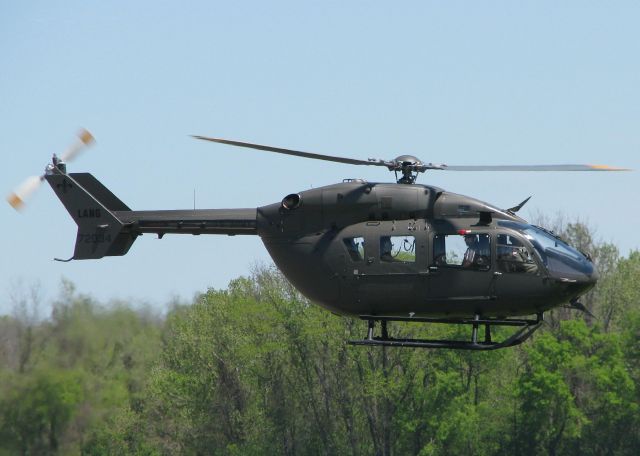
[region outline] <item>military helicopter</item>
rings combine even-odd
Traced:
[[[357,316],[368,323],[365,338],[349,342],[358,345],[488,350],[519,345],[542,325],[544,312],[563,304],[586,311],[578,299],[594,286],[599,276],[589,255],[577,250],[548,230],[530,224],[516,214],[530,198],[506,210],[473,198],[449,192],[435,186],[416,184],[418,175],[427,171],[619,171],[625,169],[599,165],[456,166],[428,163],[406,154],[390,160],[371,159],[361,160],[197,135],[195,139],[312,159],[357,165],[384,167],[396,174],[397,183],[374,183],[358,179],[346,179],[340,183],[289,194],[282,201],[256,208],[142,211],[132,210],[90,173],[67,173],[66,164],[94,139],[87,130],[80,132],[79,139],[60,159],[55,155],[42,176],[30,178],[7,198],[18,209],[40,181],[47,181],[78,226],[74,254],[67,261],[125,255],[138,236],[152,232],[160,238],[167,234],[259,235],[275,263],[291,283],[310,300],[339,315]],[[389,337],[388,322],[467,324],[472,329],[469,340],[433,340]],[[492,339],[492,327],[507,326],[516,328],[511,335],[500,341]],[[484,336],[477,334],[484,327]]]

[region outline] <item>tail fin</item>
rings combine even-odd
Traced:
[[[114,215],[113,211],[129,211],[130,209],[94,177],[88,173],[75,173],[65,174],[58,171],[44,176],[78,226],[74,255],[71,259],[97,259],[106,256],[118,256],[126,254],[137,236]]]

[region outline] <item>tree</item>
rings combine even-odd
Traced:
[[[38,370],[28,374],[17,374],[4,379],[10,386],[8,394],[4,395],[0,403],[0,432],[4,446],[23,454],[53,454],[59,450],[61,438],[83,397],[82,376],[81,372],[66,370]]]
[[[517,450],[528,453],[553,455],[561,453],[590,454],[633,454],[636,438],[627,427],[638,420],[638,405],[635,399],[635,385],[626,368],[619,336],[602,332],[597,326],[589,327],[582,321],[563,321],[557,333],[548,332],[537,338],[534,343],[526,349],[525,367],[518,381],[518,396],[521,402],[517,444]]]

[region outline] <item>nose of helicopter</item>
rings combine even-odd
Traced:
[[[566,293],[572,297],[578,297],[583,295],[594,287],[599,279],[599,275],[595,266],[592,261],[589,259],[582,262],[579,266],[575,265],[571,270],[558,271],[552,272],[552,275],[556,280],[558,282],[566,285]]]
[[[577,279],[575,283],[577,288],[580,290],[580,294],[583,294],[592,289],[596,284],[599,278],[599,274],[597,272],[594,267],[593,273],[589,274]]]

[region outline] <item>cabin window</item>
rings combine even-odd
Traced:
[[[433,248],[434,258],[434,264],[438,266],[445,266],[476,270],[490,270],[491,258],[490,236],[487,234],[468,234],[464,235],[456,234],[439,234],[434,237]]]
[[[537,274],[538,268],[530,252],[517,237],[510,235],[502,234],[497,236],[496,250],[497,258],[497,267],[500,272]]]
[[[364,248],[365,242],[363,237],[344,238],[343,241],[352,260],[355,261],[360,261],[364,260]]]
[[[415,248],[415,236],[382,236],[380,239],[380,260],[383,262],[398,262],[411,263],[416,261]]]

